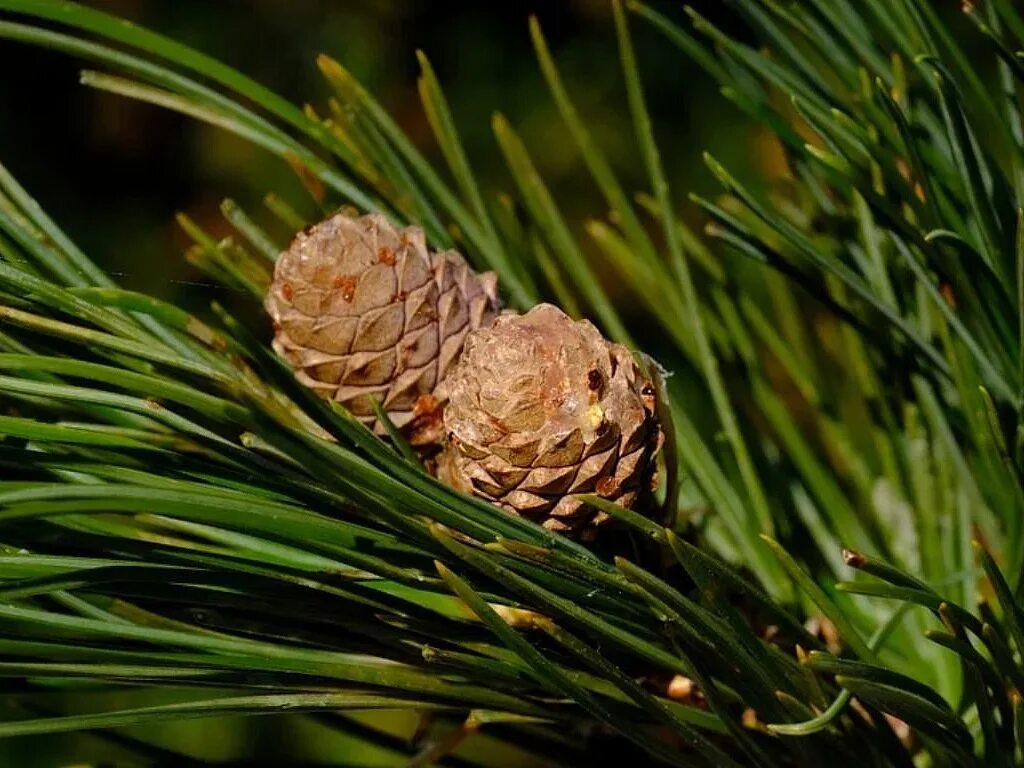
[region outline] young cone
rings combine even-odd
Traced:
[[[376,398],[398,428],[417,446],[437,442],[445,394],[442,383],[470,331],[491,324],[499,309],[495,274],[476,274],[456,251],[429,252],[420,227],[395,228],[379,213],[354,218],[339,214],[299,234],[277,261],[274,278],[264,304],[275,326],[274,349],[294,367],[299,381],[341,404],[381,434],[384,428],[375,419],[370,398]]]
[[[608,516],[583,502],[578,495],[594,493],[627,507],[634,503],[640,491],[651,482],[661,434],[654,416],[654,391],[625,347],[606,341],[589,321],[574,321],[553,305],[542,304],[523,315],[503,315],[489,328],[476,330],[468,336],[463,354],[448,378],[449,403],[443,416],[447,441],[438,463],[438,475],[451,486],[493,501],[508,510],[541,522],[545,527],[558,532],[587,535]]]

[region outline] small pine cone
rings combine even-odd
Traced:
[[[379,213],[354,218],[341,213],[297,235],[289,249],[279,257],[265,306],[275,326],[274,349],[294,367],[299,381],[349,409],[356,417],[382,434],[383,428],[374,417],[370,396],[377,399],[394,423],[415,446],[439,441],[441,412],[445,398],[442,383],[470,331],[490,324],[500,310],[494,273],[476,274],[456,251],[429,252],[420,227],[395,228]]]
[[[508,510],[542,523],[549,530],[589,537],[608,515],[583,503],[576,494],[594,493],[629,508],[641,490],[651,483],[662,434],[654,416],[654,391],[625,347],[606,341],[589,321],[574,321],[557,308],[545,303],[522,315],[501,315],[490,328],[477,330],[468,336],[463,354],[450,373],[448,381],[449,402],[443,415],[447,441],[438,462],[438,476],[449,485],[495,502]]]

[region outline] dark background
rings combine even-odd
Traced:
[[[322,104],[329,93],[315,65],[315,54],[324,51],[348,67],[381,101],[430,157],[437,157],[416,93],[416,48],[427,52],[444,86],[469,155],[487,192],[512,187],[489,127],[493,111],[504,111],[521,133],[570,222],[604,213],[604,206],[556,112],[536,63],[526,27],[529,13],[537,13],[578,108],[629,190],[647,187],[625,100],[609,2],[605,0],[534,0],[530,2],[437,2],[418,0],[93,0],[92,6],[128,18],[220,58],[297,103]],[[194,284],[205,280],[180,257],[189,242],[173,221],[175,211],[185,211],[216,234],[226,233],[216,207],[227,196],[257,210],[264,193],[272,190],[300,206],[308,199],[287,167],[267,153],[220,130],[164,110],[78,85],[79,62],[50,51],[0,40],[0,159],[87,252],[128,286],[199,308],[218,290]],[[647,24],[634,20],[632,27],[657,135],[679,202],[690,189],[712,194],[716,188],[699,157],[706,147],[741,172],[775,162],[771,144],[760,148],[736,110],[717,94],[717,86]],[[726,17],[720,0],[694,3],[713,20]],[[679,4],[654,5],[685,24]]]

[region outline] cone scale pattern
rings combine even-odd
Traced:
[[[491,327],[470,333],[461,358],[448,375],[449,400],[443,419],[448,442],[438,461],[438,475],[448,484],[491,501],[559,532],[589,536],[608,516],[582,502],[577,495],[594,493],[627,507],[634,503],[640,491],[651,484],[661,434],[654,416],[654,391],[624,347],[606,341],[589,321],[574,321],[553,305],[540,305],[524,315],[502,315]]]
[[[456,251],[429,252],[421,228],[396,229],[379,213],[356,218],[341,213],[299,234],[278,260],[265,306],[275,326],[274,349],[294,367],[299,380],[326,398],[334,399],[380,433],[384,429],[375,419],[370,398],[374,397],[413,444],[423,445],[438,441],[442,406],[446,398],[442,383],[471,330],[490,324],[499,310],[495,274],[476,274]]]

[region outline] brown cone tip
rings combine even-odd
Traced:
[[[441,384],[471,330],[491,324],[499,309],[495,274],[476,274],[456,251],[432,252],[427,248],[423,232],[419,227],[395,228],[380,213],[355,217],[339,214],[298,234],[288,250],[280,255],[265,306],[275,326],[274,349],[294,367],[298,379],[324,397],[336,400],[381,434],[384,430],[374,417],[371,398],[377,398],[392,421],[416,444],[429,444],[440,437],[440,411],[446,398]]]
[[[650,483],[661,435],[653,413],[652,389],[625,347],[606,341],[589,321],[573,321],[555,306],[543,304],[522,315],[501,315],[492,326],[469,334],[462,357],[449,374],[447,385],[450,400],[443,418],[448,441],[439,461],[438,475],[449,484],[487,499],[559,532],[581,533],[607,520],[607,515],[584,504],[577,496],[594,493],[628,507]]]

